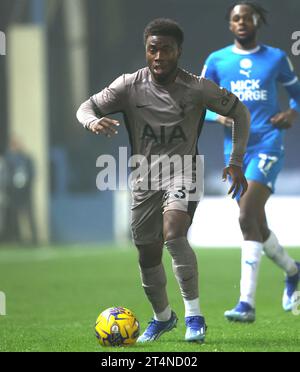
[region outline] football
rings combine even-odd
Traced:
[[[113,307],[105,310],[99,315],[96,321],[95,329],[97,338],[101,346],[126,346],[133,345],[136,341],[139,335],[140,328],[139,323],[136,317],[133,312],[126,308],[122,307]]]

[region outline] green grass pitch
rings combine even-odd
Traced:
[[[206,343],[202,345],[184,342],[184,310],[177,284],[172,274],[170,257],[165,251],[164,260],[167,271],[169,300],[179,319],[177,328],[171,332],[163,335],[158,341],[145,345],[137,344],[128,348],[100,348],[94,335],[94,323],[99,313],[107,307],[116,306],[125,306],[135,312],[140,321],[142,332],[152,315],[151,309],[145,298],[140,283],[135,247],[119,249],[113,246],[108,246],[103,249],[92,247],[63,247],[32,249],[0,247],[0,290],[6,294],[7,316],[0,316],[0,351],[119,351],[164,351],[194,352],[207,351],[300,351],[300,317],[283,311],[281,307],[281,301],[284,279],[283,273],[264,256],[260,272],[257,299],[257,321],[253,324],[231,324],[224,319],[223,312],[233,306],[238,298],[239,292],[240,250],[236,249],[196,249],[200,271],[200,289],[201,307],[208,325]],[[289,248],[289,253],[300,261],[300,250]]]

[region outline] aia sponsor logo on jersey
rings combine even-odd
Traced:
[[[165,145],[165,144],[169,144],[181,142],[186,142],[187,140],[186,136],[182,128],[178,125],[170,127],[164,126],[160,126],[159,128],[159,132],[154,130],[150,125],[146,124],[143,130],[143,131],[141,139],[147,141],[152,141],[158,144]]]

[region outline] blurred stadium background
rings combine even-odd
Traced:
[[[130,238],[128,230],[129,213],[127,193],[101,192],[96,189],[96,158],[102,154],[111,154],[117,157],[119,146],[128,146],[128,137],[123,127],[114,140],[92,135],[81,128],[75,116],[79,104],[124,72],[132,72],[145,65],[142,34],[145,26],[151,19],[162,16],[176,19],[181,24],[185,32],[185,43],[181,66],[194,73],[200,74],[206,56],[213,51],[233,42],[224,17],[226,8],[232,2],[225,0],[52,0],[0,0],[0,29],[6,40],[6,55],[0,55],[0,158],[4,156],[12,139],[16,137],[33,160],[35,167],[33,194],[34,213],[37,225],[38,241],[39,245],[54,244],[117,242],[121,243]],[[225,198],[226,188],[221,181],[221,171],[223,166],[222,147],[222,129],[216,124],[206,124],[199,142],[199,153],[205,155],[206,196],[195,218],[197,229],[191,230],[190,238],[194,245],[215,246],[238,246],[240,237],[236,221],[237,209],[234,202]],[[299,152],[300,124],[299,119],[293,129],[288,131],[286,139],[286,165],[278,180],[276,196],[268,204],[271,223],[284,244],[300,246],[298,227],[300,204],[300,185]],[[269,25],[261,30],[260,41],[283,49],[288,53],[299,76],[300,72],[300,56],[293,56],[291,52],[292,43],[291,34],[299,28],[300,4],[298,0],[288,0],[284,3],[280,0],[265,0],[259,2],[269,10]],[[2,225],[1,240],[6,241],[8,227],[5,223],[5,202],[0,207]],[[281,91],[282,106],[287,105],[287,96]]]

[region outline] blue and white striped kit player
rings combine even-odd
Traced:
[[[229,320],[245,322],[251,322],[255,320],[255,298],[259,266],[263,252],[286,273],[286,284],[282,300],[283,309],[291,312],[297,297],[297,288],[300,277],[300,264],[291,258],[279,243],[277,237],[268,227],[265,211],[265,205],[269,197],[274,191],[276,179],[283,165],[284,151],[284,140],[286,129],[290,127],[300,109],[300,84],[290,61],[285,52],[280,49],[257,43],[257,32],[262,23],[266,23],[266,12],[259,4],[246,1],[242,1],[231,6],[228,10],[227,16],[230,29],[234,35],[235,43],[213,53],[206,60],[202,75],[235,94],[249,109],[251,116],[250,135],[244,160],[243,167],[248,183],[248,190],[242,198],[237,198],[240,209],[239,222],[244,239],[242,243],[241,266],[240,297],[237,305],[231,310],[226,311],[224,315]],[[211,111],[206,114],[206,120],[217,121],[224,125],[225,136],[224,145],[224,152],[226,164],[231,150],[231,142],[232,134],[230,118],[221,117]],[[278,84],[283,85],[290,97],[290,109],[282,113],[278,99]]]
[[[251,114],[251,125],[247,151],[245,158],[246,176],[247,180],[254,180],[266,185],[274,192],[275,182],[278,175],[283,166],[285,130],[280,129],[273,126],[270,119],[280,111],[278,99],[278,82],[283,85],[291,97],[290,107],[300,112],[300,106],[292,97],[300,99],[300,84],[289,59],[284,51],[265,45],[258,45],[255,49],[244,51],[232,45],[213,53],[207,59],[203,72],[204,76],[235,94],[248,108]],[[226,162],[231,151],[231,128],[225,127],[224,153]],[[215,120],[217,114],[209,111],[205,120]]]

